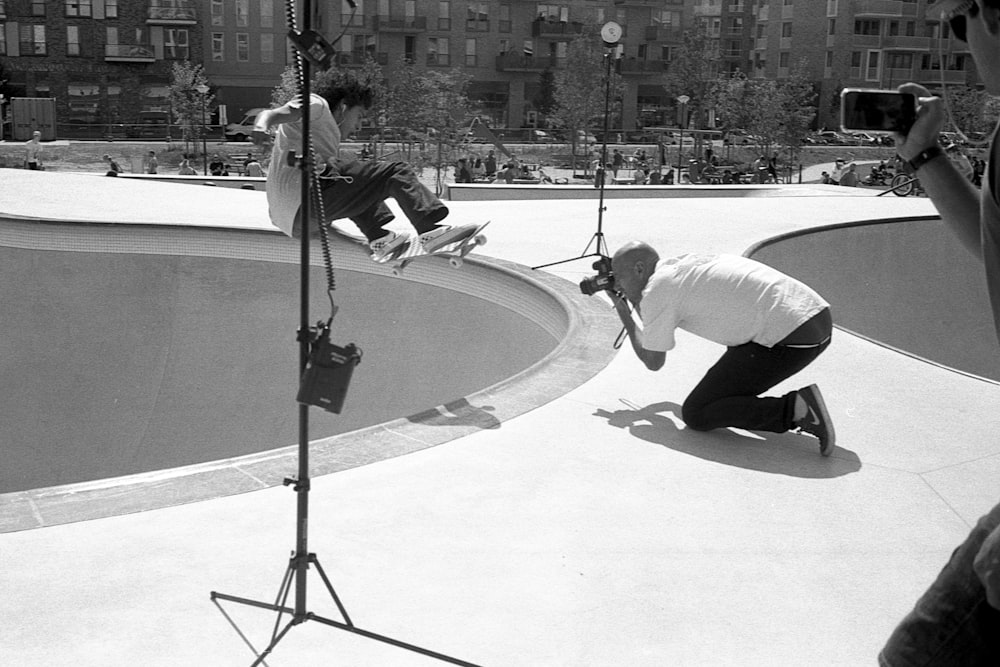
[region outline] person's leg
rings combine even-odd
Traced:
[[[383,200],[393,197],[418,233],[425,233],[438,227],[438,223],[448,215],[448,208],[425,186],[419,181],[417,175],[409,165],[401,162],[383,162],[339,161],[336,170],[340,176],[350,178],[351,182],[339,179],[321,179],[326,219],[351,218],[371,241],[385,234],[383,228],[393,217]]]
[[[722,357],[707,373],[687,398],[682,409],[682,418],[691,429],[700,430],[730,427],[773,432],[786,432],[795,426],[795,405],[797,392],[793,391],[781,397],[759,397],[762,393],[805,368],[828,346],[828,342],[819,346],[805,349],[780,346],[769,348],[753,343],[728,348]]]

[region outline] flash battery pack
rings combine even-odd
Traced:
[[[330,412],[339,414],[342,410],[354,368],[361,361],[362,351],[352,343],[343,348],[329,342],[328,330],[324,329],[312,346],[306,368],[302,376],[297,401],[303,404],[316,406]]]

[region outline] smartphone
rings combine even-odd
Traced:
[[[885,90],[846,88],[841,92],[841,129],[846,132],[865,132],[886,134],[896,132],[906,135],[916,119],[916,100],[914,95]]]

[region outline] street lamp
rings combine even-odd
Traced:
[[[206,177],[208,175],[207,160],[207,133],[206,110],[206,96],[210,89],[209,86],[203,83],[196,86],[195,89],[201,94],[202,110],[202,133],[203,155],[203,172]]]

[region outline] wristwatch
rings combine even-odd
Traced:
[[[914,173],[928,162],[936,158],[945,154],[944,150],[937,144],[926,149],[911,159],[907,161],[907,164]]]

